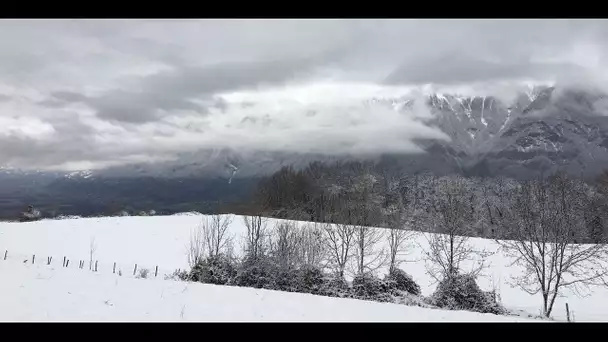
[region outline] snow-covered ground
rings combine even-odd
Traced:
[[[94,273],[59,267],[4,262],[0,262],[0,320],[7,321],[307,321],[525,321],[525,318],[500,316],[462,311],[448,311],[393,304],[274,291],[163,280],[125,278],[110,274]]]
[[[391,304],[371,303],[349,300],[248,289],[216,287],[209,285],[164,281],[162,276],[180,268],[187,268],[186,248],[191,232],[202,221],[200,214],[150,217],[115,217],[31,222],[27,223],[0,223],[0,275],[3,280],[0,289],[0,319],[131,319],[139,320],[180,319],[182,305],[186,304],[185,319],[246,320],[274,319],[295,320],[486,320],[485,315],[408,307]],[[509,309],[522,311],[532,315],[539,315],[542,301],[539,295],[531,296],[518,288],[510,286],[510,276],[522,271],[516,267],[509,267],[509,260],[499,252],[490,258],[491,266],[478,281],[483,290],[496,288],[504,305]],[[567,291],[564,298],[557,298],[553,315],[556,320],[565,320],[565,303],[567,302],[577,321],[608,321],[608,288],[595,288],[583,298]],[[420,233],[406,262],[400,266],[421,285],[423,295],[431,295],[436,285],[426,273],[422,252],[427,240]],[[39,307],[25,308],[26,312],[5,312],[16,299],[36,303],[23,297],[30,294],[19,286],[32,289],[31,297],[40,300]],[[155,267],[159,266],[159,276],[154,279],[131,279],[135,263],[139,269],[146,268],[150,270],[153,278]],[[234,217],[230,230],[236,236],[237,248],[246,228],[240,217]],[[97,247],[93,258],[99,261],[97,274],[88,273],[89,247],[93,238]],[[230,305],[221,301],[225,290],[225,296],[237,298],[245,305],[240,312],[230,313]],[[496,252],[497,246],[492,240],[470,239],[476,247]],[[101,301],[101,309],[79,307],[79,298],[85,303]],[[119,306],[139,308],[136,313],[123,312],[113,317],[110,313],[120,311]],[[61,267],[64,255],[71,261],[67,270]],[[309,311],[315,306],[305,304],[320,301],[317,306],[325,309]],[[188,312],[189,300],[201,302],[198,309],[193,304]],[[172,301],[160,299],[162,293],[171,294]],[[85,270],[78,270],[79,260],[85,260]],[[116,272],[122,272],[122,277],[112,274],[113,265],[116,261]],[[193,294],[176,294],[187,287]],[[213,315],[204,312],[221,305]],[[418,310],[434,312],[418,317]],[[54,256],[50,266],[46,266],[47,256]],[[363,305],[360,313],[353,309],[356,305]],[[77,315],[69,308],[75,308],[83,312]],[[35,265],[31,265],[32,255],[36,254]],[[7,250],[7,261],[1,260]],[[367,309],[367,304],[380,309]],[[113,306],[103,304],[109,299]],[[258,296],[265,298],[262,305]],[[42,298],[53,298],[51,303]],[[326,311],[336,311],[335,315]]]

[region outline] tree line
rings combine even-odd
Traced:
[[[252,200],[242,213],[261,212],[265,215],[277,218],[330,223],[354,223],[366,226],[389,227],[405,225],[411,230],[431,232],[440,232],[447,229],[466,236],[502,239],[508,239],[513,233],[506,215],[520,207],[523,196],[527,196],[530,203],[542,207],[543,214],[552,217],[559,217],[565,209],[575,211],[581,218],[570,238],[574,242],[586,242],[601,243],[606,237],[608,205],[608,171],[601,175],[596,182],[589,183],[560,172],[533,180],[521,181],[502,177],[490,178],[468,178],[460,175],[436,176],[430,173],[407,174],[378,167],[372,163],[360,162],[339,162],[331,165],[315,162],[300,171],[290,167],[284,167],[273,174],[260,180]],[[558,192],[576,204],[576,208],[557,205]]]
[[[459,175],[437,176],[430,174],[409,175],[376,167],[373,163],[348,162],[329,165],[314,162],[301,171],[286,167],[261,181],[249,211],[250,217],[270,216],[280,218],[316,222],[324,227],[322,237],[327,253],[326,264],[336,277],[342,280],[349,264],[356,276],[371,274],[381,265],[388,263],[389,270],[396,270],[398,262],[395,256],[405,249],[412,231],[437,233],[424,235],[428,243],[424,251],[428,274],[439,282],[438,289],[449,290],[450,303],[467,288],[475,288],[475,278],[488,265],[486,261],[491,252],[477,249],[469,240],[471,236],[495,239],[505,254],[512,256],[513,264],[517,264],[525,271],[514,277],[519,287],[530,294],[542,294],[542,315],[550,316],[557,296],[566,288],[577,290],[594,285],[607,286],[608,262],[606,225],[608,200],[608,171],[601,175],[596,182],[590,183],[561,172],[531,180],[521,181],[504,178],[467,178]],[[388,250],[379,252],[373,248],[386,238]],[[390,228],[384,232],[371,226]],[[480,304],[465,305],[460,303],[460,309]]]

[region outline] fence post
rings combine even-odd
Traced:
[[[36,263],[35,262],[35,255],[34,253],[32,260],[32,264]]]
[[[115,274],[116,264],[116,262],[114,262],[113,267],[113,274]]]
[[[569,322],[571,322],[570,317],[570,315],[569,306],[567,302],[565,305],[566,306],[567,320]]]
[[[67,259],[65,267],[68,267],[69,263],[69,261],[71,260]]]
[[[4,260],[8,259],[7,258],[8,250],[5,250],[4,256]]]
[[[50,257],[47,257],[47,265],[50,265],[51,260]]]
[[[66,267],[66,256],[64,256],[63,260],[62,267]]]
[[[155,277],[157,277],[158,271],[158,266],[156,266],[155,269]]]
[[[135,264],[133,274],[135,276],[137,268],[137,264]]]
[[[95,263],[95,272],[97,272],[98,268],[98,260],[96,260]]]

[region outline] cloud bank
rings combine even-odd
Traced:
[[[474,94],[488,92],[508,99],[523,82],[593,82],[601,86],[608,77],[608,24],[601,20],[184,20],[7,20],[0,22],[0,166],[58,169],[97,168],[133,162],[168,160],[177,153],[215,148],[332,153],[420,152],[415,140],[422,138],[447,139],[445,135],[427,123],[431,113],[422,105],[402,114],[369,100],[410,97],[430,89]]]

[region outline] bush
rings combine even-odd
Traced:
[[[344,278],[336,275],[332,275],[330,276],[324,276],[322,286],[319,292],[319,294],[332,297],[348,298],[352,296],[349,285]]]
[[[355,297],[359,299],[373,300],[377,301],[381,301],[385,302],[392,301],[392,298],[389,293],[389,289],[386,283],[377,277],[370,273],[363,273],[355,276],[352,282],[352,291]]]
[[[234,284],[238,286],[269,289],[275,289],[275,274],[276,270],[268,260],[264,259],[258,259],[254,260],[245,260],[239,269],[234,280]]]
[[[496,301],[494,297],[489,293],[482,291],[477,284],[473,275],[455,275],[446,278],[439,283],[437,288],[432,297],[433,304],[442,308],[446,308],[454,310],[466,310],[484,313],[503,314],[504,310]]]
[[[148,278],[149,270],[144,268],[143,268],[139,270],[139,273],[136,278],[146,279]]]
[[[179,270],[176,270],[171,274],[165,276],[165,280],[174,280],[187,281],[189,277],[189,275],[187,271],[178,269]],[[122,275],[121,271],[119,269],[119,275]]]
[[[297,284],[298,282],[299,270],[290,269],[284,270],[276,268],[270,270],[274,276],[274,280],[272,288],[276,290],[291,292],[299,292]]]
[[[396,268],[389,272],[389,274],[385,276],[384,280],[388,287],[392,290],[404,291],[414,295],[420,295],[421,291],[420,286],[414,281],[412,277],[402,270]]]
[[[188,278],[192,281],[205,283],[209,284],[224,285],[231,283],[236,275],[236,270],[231,260],[226,257],[219,255],[221,256],[207,257],[197,262],[192,268]]]
[[[313,266],[304,266],[297,271],[295,279],[294,289],[296,292],[316,294],[321,294],[323,290],[325,282],[326,281],[325,276],[320,268]]]

